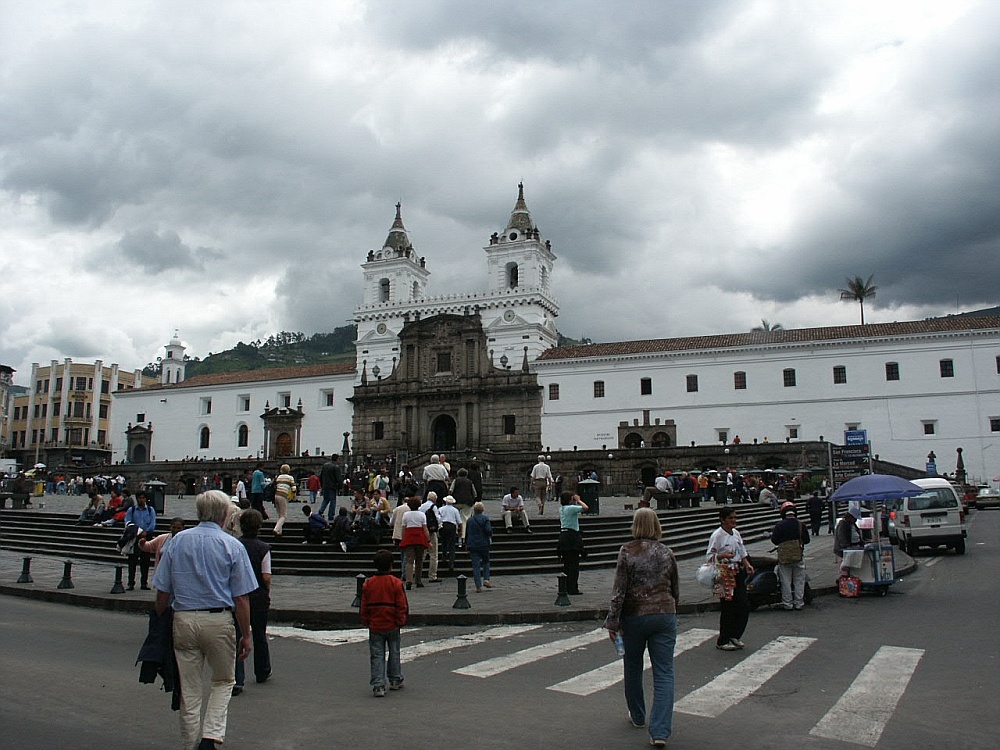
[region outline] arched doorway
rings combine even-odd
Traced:
[[[433,421],[431,430],[432,450],[437,451],[450,451],[455,450],[457,430],[455,421],[449,415],[440,415]]]
[[[662,447],[670,447],[671,443],[671,438],[666,432],[656,432],[652,438],[652,443],[653,447],[661,448]]]
[[[623,439],[623,447],[627,449],[636,449],[640,447],[642,443],[642,438],[640,434],[636,433],[630,433]]]
[[[147,453],[145,445],[140,444],[133,447],[132,460],[131,458],[132,463],[145,463],[147,460]]]
[[[275,446],[276,456],[279,457],[289,456],[293,454],[293,440],[292,435],[286,432],[284,432],[277,435]]]

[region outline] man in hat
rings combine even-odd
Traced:
[[[839,567],[843,562],[843,551],[847,549],[858,549],[863,547],[864,539],[861,529],[856,525],[861,513],[860,508],[852,504],[837,524],[834,535],[834,551]]]
[[[449,572],[453,572],[455,568],[455,559],[458,535],[458,530],[462,524],[462,517],[455,505],[455,498],[449,494],[437,501],[438,513],[440,519],[439,536],[439,543],[443,552],[443,556]]]
[[[774,526],[770,539],[778,548],[778,576],[781,587],[782,605],[785,610],[801,610],[804,606],[804,596],[806,576],[803,552],[804,545],[810,543],[810,536],[805,524],[797,520],[796,505],[792,502],[785,502],[780,507],[781,519]]]

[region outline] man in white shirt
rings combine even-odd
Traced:
[[[455,499],[449,495],[444,498],[444,502],[438,506],[438,513],[441,523],[439,531],[440,544],[443,549],[444,558],[450,572],[455,571],[455,558],[458,535],[458,530],[463,523],[461,515],[455,505]]]
[[[653,487],[646,487],[643,494],[642,501],[643,507],[648,507],[651,499],[654,495],[670,493],[672,489],[665,473],[662,473],[655,477]]]
[[[442,582],[438,576],[439,540],[439,533],[441,522],[441,517],[437,507],[438,495],[433,492],[428,492],[424,502],[419,506],[419,510],[428,516],[428,532],[430,537],[428,555],[429,553],[429,575],[428,582],[433,583]],[[435,520],[433,524],[431,519],[432,515]],[[432,514],[427,513],[432,510]]]
[[[530,527],[523,498],[520,494],[518,488],[515,486],[510,488],[509,494],[505,495],[502,500],[502,507],[506,533],[513,534],[513,518],[516,516],[520,521],[526,532],[530,534],[533,533]]]
[[[447,469],[442,464],[439,454],[433,454],[430,459],[430,463],[424,467],[422,476],[425,484],[425,495],[430,492],[435,492],[438,497],[443,497],[448,491],[448,481],[449,477]]]
[[[553,481],[552,473],[549,466],[545,462],[543,455],[538,455],[536,465],[532,468],[530,476],[532,480],[538,502],[539,514],[544,514],[544,506],[547,492]]]

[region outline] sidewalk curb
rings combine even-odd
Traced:
[[[441,625],[493,625],[559,623],[604,620],[608,608],[558,609],[554,604],[552,609],[533,611],[495,612],[477,612],[473,610],[456,610],[451,612],[411,613],[408,625],[418,627]],[[129,613],[144,614],[152,610],[153,602],[146,600],[114,598],[110,595],[80,594],[65,590],[39,589],[0,584],[0,595],[15,596],[49,602]],[[329,611],[280,608],[269,611],[269,623],[298,624],[314,627],[360,627],[360,612],[355,609]],[[679,604],[676,612],[684,616],[719,610],[718,600],[713,599]],[[916,560],[897,550],[897,557],[905,557],[905,564],[895,570],[896,579],[912,574],[917,568]],[[838,585],[832,584],[812,589],[814,597],[838,594]]]

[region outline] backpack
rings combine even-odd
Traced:
[[[434,507],[432,506],[425,511],[425,515],[427,520],[427,527],[429,532],[432,533],[439,531],[439,525],[437,515]]]

